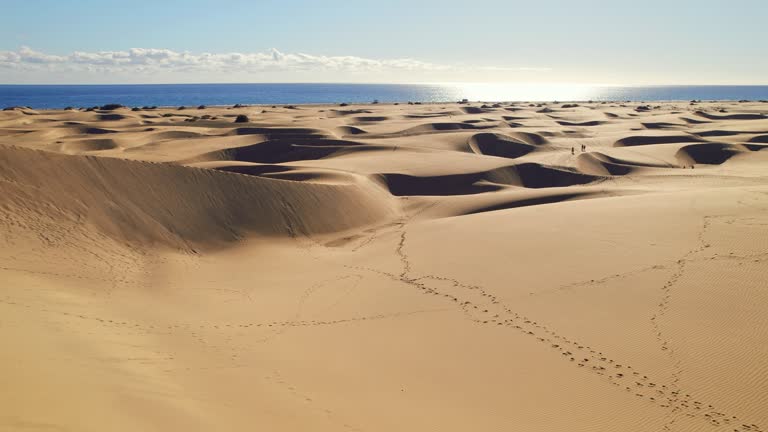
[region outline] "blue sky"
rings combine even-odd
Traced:
[[[746,0],[716,1],[634,0],[460,1],[442,0],[312,1],[298,0],[268,1],[144,0],[100,1],[0,0],[0,83],[44,82],[195,82],[330,81],[397,82],[488,81],[629,84],[768,84],[768,1]]]

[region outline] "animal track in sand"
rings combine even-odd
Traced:
[[[112,319],[97,316],[38,307],[34,305],[13,300],[9,295],[0,300],[0,304],[31,309],[42,313],[59,315],[71,318],[95,322],[103,326],[139,330],[158,335],[167,335],[179,330],[188,330],[194,337],[196,330],[216,331],[222,333],[240,329],[257,329],[303,327],[323,327],[356,322],[382,320],[427,313],[447,311],[453,309],[449,307],[385,313],[349,317],[327,320],[284,320],[280,321],[213,323],[187,322],[177,322],[173,324],[150,324],[134,322],[126,320]]]
[[[293,397],[305,404],[308,409],[318,412],[329,420],[339,425],[345,430],[356,432],[360,432],[363,430],[339,418],[338,414],[328,407],[318,406],[314,398],[309,394],[299,389],[293,384],[289,383],[278,370],[273,369],[271,374],[264,376],[264,380],[272,383],[278,386],[287,392]]]
[[[669,310],[674,287],[675,287],[684,274],[688,263],[694,261],[691,257],[706,250],[711,246],[706,240],[706,234],[711,224],[712,219],[725,218],[729,216],[710,216],[703,216],[702,226],[697,235],[697,246],[690,250],[675,262],[675,271],[661,288],[661,297],[657,310],[650,319],[651,324],[662,351],[666,352],[672,363],[672,372],[669,386],[674,404],[672,411],[662,429],[670,431],[680,415],[693,416],[691,411],[699,411],[703,409],[702,404],[697,401],[691,401],[689,394],[681,395],[679,384],[683,373],[682,362],[676,355],[674,348],[669,339],[665,337],[660,322]],[[734,259],[739,260],[753,260],[757,261],[768,258],[768,253],[737,256],[732,255],[722,256],[715,255],[704,259],[709,260]],[[714,412],[703,413],[708,422],[716,426],[727,425],[736,417],[729,418],[720,413]],[[757,426],[744,429],[737,428],[733,431],[744,430],[760,431]],[[733,222],[726,219],[725,223]]]
[[[674,352],[656,324],[657,336],[664,350],[670,352],[674,370],[671,382],[663,383],[637,371],[630,365],[618,363],[602,352],[585,344],[558,334],[555,330],[508,307],[497,297],[478,285],[467,285],[455,279],[438,275],[422,275],[415,278],[412,262],[407,255],[407,235],[404,223],[395,250],[401,264],[402,271],[398,274],[359,266],[345,266],[352,269],[371,272],[411,286],[425,294],[442,297],[456,304],[470,320],[479,325],[505,326],[525,335],[535,337],[536,341],[558,352],[562,358],[582,369],[598,376],[615,386],[668,410],[668,417],[662,429],[670,431],[680,415],[700,419],[717,428],[740,432],[762,432],[761,428],[756,425],[747,425],[737,418],[700,401],[679,388],[682,363],[674,357]],[[700,244],[675,262],[676,270],[663,287],[664,293],[653,322],[658,321],[668,308],[672,288],[685,271],[685,264],[691,256],[705,249],[704,236],[709,223],[707,216],[701,231],[697,237]],[[449,283],[450,290],[442,289],[430,282]],[[638,272],[663,267],[655,266],[633,271]],[[623,275],[614,275],[607,278],[617,278]]]

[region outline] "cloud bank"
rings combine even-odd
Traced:
[[[549,68],[521,67],[501,67],[491,66],[475,67],[439,64],[407,58],[393,59],[376,59],[353,56],[328,56],[299,53],[284,53],[274,48],[266,52],[244,53],[194,53],[152,48],[135,48],[125,51],[73,52],[67,55],[55,55],[37,51],[27,47],[22,47],[15,51],[0,51],[0,78],[3,70],[42,72],[97,72],[117,74],[135,73],[144,74],[177,72],[184,73],[248,73],[271,72],[349,72],[353,73],[370,72],[380,73],[385,72],[424,72],[488,71],[545,71]]]

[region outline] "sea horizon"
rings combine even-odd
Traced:
[[[543,102],[547,101],[654,102],[702,100],[719,101],[758,100],[768,99],[768,85],[633,85],[585,84],[447,83],[388,84],[384,83],[206,83],[132,84],[0,84],[0,107],[23,106],[39,109],[58,109],[68,107],[86,107],[117,103],[128,106],[184,106],[199,105],[222,106],[237,104],[262,105],[286,104],[309,105],[347,103],[405,103],[409,102],[436,103],[454,102],[466,99],[475,102]]]

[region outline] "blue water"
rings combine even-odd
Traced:
[[[145,85],[0,85],[0,107],[13,106],[29,106],[33,108],[45,108],[84,107],[114,103],[130,106],[178,106],[250,104],[284,104],[367,103],[377,100],[381,102],[440,102],[457,101],[465,98],[471,101],[621,101],[712,100],[768,100],[768,86],[643,86],[632,87],[564,85],[478,84],[295,84],[167,84]]]

